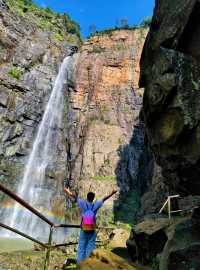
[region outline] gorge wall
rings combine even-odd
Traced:
[[[142,69],[141,86],[145,87],[143,112],[146,128],[146,135],[157,162],[162,167],[162,175],[159,180],[167,187],[169,194],[179,193],[182,197],[187,197],[187,202],[185,206],[190,207],[194,204],[193,200],[199,200],[200,191],[199,170],[200,151],[199,144],[199,122],[200,118],[199,109],[200,96],[199,87],[199,79],[200,71],[198,47],[199,49],[199,22],[200,6],[199,1],[161,1],[157,0],[151,27],[144,49],[141,63]],[[196,197],[188,197],[192,195]]]
[[[61,216],[65,211],[65,198],[62,190],[64,179],[68,179],[69,185],[84,196],[90,188],[96,192],[98,197],[102,197],[114,188],[119,187],[120,191],[119,197],[114,199],[115,213],[118,219],[124,221],[127,211],[131,213],[129,219],[131,223],[136,213],[131,209],[137,209],[139,202],[139,195],[143,193],[147,187],[147,176],[151,168],[150,156],[144,144],[143,125],[139,119],[139,114],[142,102],[143,90],[138,84],[140,75],[139,63],[147,31],[144,27],[127,30],[119,30],[101,33],[84,42],[78,53],[73,56],[70,69],[68,75],[65,96],[63,139],[58,148],[59,158],[55,162],[55,167],[46,169],[46,188],[54,189],[54,196],[51,201],[51,211],[56,215]],[[0,43],[1,47],[0,58],[0,109],[1,113],[0,142],[0,181],[16,192],[21,177],[37,131],[57,73],[58,67],[65,56],[70,54],[75,46],[80,47],[81,43],[76,24],[66,16],[53,13],[35,6],[28,7],[19,5],[17,0],[15,8],[10,5],[10,1],[0,1]],[[1,194],[2,207],[9,207],[13,202],[8,201],[7,197]],[[111,210],[113,206],[113,200],[106,206]],[[108,219],[113,219],[110,210]],[[77,211],[71,210],[71,217]]]
[[[130,202],[134,196],[133,192],[139,191],[142,185],[139,174],[141,166],[140,162],[144,153],[143,128],[139,121],[139,114],[142,102],[143,90],[138,85],[140,73],[139,63],[144,42],[147,32],[145,28],[130,30],[118,30],[100,34],[91,38],[83,44],[77,58],[75,70],[75,81],[74,90],[68,93],[70,102],[69,107],[68,121],[69,127],[68,141],[70,160],[69,162],[70,166],[69,170],[74,181],[72,184],[78,185],[77,189],[83,194],[87,193],[90,188],[95,191],[98,197],[102,197],[105,193],[109,193],[114,188],[119,187],[120,191],[120,198],[116,198],[115,205],[117,210],[120,205],[120,201],[121,197],[125,198],[122,203],[129,209],[134,209]],[[106,204],[109,208],[113,205],[113,200]],[[130,201],[126,203],[128,193]],[[126,214],[121,208],[121,213],[126,216]],[[133,216],[135,211],[130,211]]]
[[[142,115],[145,125],[145,138],[155,157],[152,184],[148,192],[143,195],[141,202],[141,214],[157,214],[168,195],[180,194],[178,200],[172,199],[172,210],[184,210],[180,213],[173,213],[169,221],[167,215],[148,215],[138,225],[133,227],[129,240],[126,242],[133,260],[138,260],[144,264],[151,265],[153,269],[166,270],[175,270],[199,269],[200,263],[199,257],[200,239],[199,227],[200,223],[200,183],[199,179],[200,149],[199,123],[200,119],[200,80],[199,49],[200,41],[199,37],[200,25],[199,21],[200,1],[179,0],[169,1],[156,0],[155,8],[150,30],[147,37],[141,59],[141,73],[140,86],[145,88],[143,103]]]
[[[70,49],[72,45],[80,46],[81,42],[79,35],[70,30],[67,24],[69,22],[72,29],[78,27],[68,17],[50,12],[34,5],[28,6],[19,5],[23,1],[0,1],[0,106],[0,179],[3,184],[17,192],[18,185],[20,180],[23,176],[24,167],[33,144],[33,142],[47,102],[51,92],[55,78],[58,72],[58,68],[65,56],[72,52]],[[66,152],[65,137],[66,131],[63,129],[63,142],[58,150],[61,154],[59,159],[55,161],[55,168],[46,171],[46,183],[48,187],[53,187],[55,196],[51,199],[56,213],[63,209],[60,205],[64,200],[60,200],[61,193],[60,186],[63,186],[63,179],[66,172]],[[9,208],[8,197],[1,194],[1,199],[5,200],[3,205]],[[65,114],[67,112],[65,105]],[[11,204],[15,203],[11,200]]]

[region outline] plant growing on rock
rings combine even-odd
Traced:
[[[64,37],[61,35],[63,34],[57,33],[56,32],[55,36],[54,36],[57,41],[60,42],[64,41]]]
[[[22,70],[20,68],[16,67],[13,67],[9,70],[8,74],[9,76],[15,79],[19,80],[23,74]]]
[[[73,35],[76,40],[75,41],[76,44],[77,39],[81,42],[80,28],[79,24],[72,20],[69,15],[56,13],[48,7],[46,8],[39,7],[35,4],[34,4],[32,0],[7,0],[6,4],[11,12],[25,18],[28,17],[28,19],[36,24],[40,29],[44,30],[48,30],[55,33],[56,37],[55,38],[59,41],[61,41],[61,39],[71,42],[67,39],[72,37]]]
[[[196,81],[194,80],[193,75],[191,72],[191,78],[192,84],[194,88],[194,90],[198,90],[196,91],[200,90],[200,79]]]
[[[114,181],[116,177],[114,176],[94,176],[90,179],[94,180],[99,181]]]
[[[150,27],[152,21],[152,17],[150,16],[146,17],[145,17],[140,24],[141,27],[145,27],[146,28]]]
[[[100,47],[94,46],[93,47],[91,53],[100,53],[105,51],[105,49]]]

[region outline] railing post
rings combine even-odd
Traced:
[[[44,270],[48,270],[50,259],[50,255],[51,249],[52,239],[53,231],[54,227],[52,226],[51,225],[50,230],[48,243],[48,247],[46,253],[45,261],[44,266]]]
[[[168,197],[168,215],[170,221],[171,218],[171,197]]]

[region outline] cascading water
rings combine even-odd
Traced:
[[[66,88],[67,84],[68,70],[72,57],[68,56],[64,60],[61,66],[52,91],[36,136],[27,164],[25,168],[24,175],[19,185],[17,194],[45,215],[48,216],[47,212],[51,212],[51,200],[53,199],[55,190],[55,180],[47,184],[46,171],[55,167],[56,160],[59,158],[60,152],[59,146],[62,139],[63,121],[64,97],[63,92]],[[6,218],[5,224],[7,224],[40,239],[46,239],[48,235],[48,225],[32,214],[27,210],[22,210],[18,203],[16,203],[10,217],[9,214]]]

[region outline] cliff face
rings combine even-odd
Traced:
[[[199,80],[200,73],[199,56],[198,50],[200,41],[199,36],[200,27],[199,22],[200,6],[199,1],[161,1],[157,0],[150,32],[147,39],[143,53],[141,65],[142,65],[141,85],[145,87],[144,100],[144,116],[146,128],[146,134],[150,145],[155,155],[157,163],[161,166],[162,170],[163,181],[168,188],[170,193],[178,193],[183,196],[194,195],[200,195],[199,166],[200,154],[199,141],[199,128],[200,114],[199,107],[200,103]]]
[[[124,213],[134,208],[127,199],[132,200],[133,190],[144,193],[147,176],[140,170],[149,164],[149,158],[145,153],[143,127],[139,120],[139,112],[142,104],[143,90],[138,85],[140,74],[139,63],[147,30],[142,28],[140,29],[112,31],[92,37],[83,44],[79,52],[71,60],[71,66],[68,72],[68,83],[65,93],[65,106],[63,114],[63,138],[59,148],[60,155],[54,167],[46,169],[46,183],[44,188],[54,188],[54,197],[51,201],[52,211],[58,215],[62,215],[65,209],[64,197],[61,189],[64,179],[72,179],[69,183],[72,188],[78,189],[80,194],[85,195],[90,188],[96,192],[98,197],[102,197],[116,187],[120,186],[120,195],[115,204],[117,213],[122,201],[125,206]],[[16,191],[26,163],[46,105],[60,64],[63,58],[71,52],[71,45],[80,46],[80,39],[66,23],[66,17],[32,7],[21,9],[17,0],[14,10],[8,1],[0,1],[0,43],[1,47],[0,60],[0,124],[0,165],[1,181],[7,186]],[[112,209],[113,201],[107,206]],[[138,203],[138,195],[136,199],[132,203]]]
[[[139,113],[142,103],[143,89],[139,88],[138,84],[140,73],[139,63],[144,42],[147,30],[143,29],[136,29],[134,30],[122,30],[114,31],[109,34],[102,34],[93,37],[84,43],[77,57],[75,75],[75,82],[74,91],[69,94],[70,104],[68,117],[69,129],[68,139],[70,156],[70,172],[73,178],[78,180],[79,189],[84,193],[88,192],[90,186],[100,196],[110,191],[118,185],[122,193],[128,192],[138,185],[139,165],[139,161],[144,150],[143,137],[143,130],[139,123]],[[133,144],[129,144],[133,136],[134,136]]]
[[[58,68],[64,57],[70,53],[70,49],[72,45],[80,46],[80,40],[78,36],[67,32],[62,16],[58,16],[53,13],[46,13],[45,9],[40,9],[34,6],[27,7],[28,10],[23,10],[9,4],[13,1],[0,1],[0,180],[7,186],[16,191],[21,177],[23,177],[23,173],[38,127],[39,122],[41,121],[45,106],[52,90],[53,84],[56,76],[58,72]],[[53,170],[46,172],[46,180],[48,184],[53,186],[55,191],[55,197],[53,201],[58,212],[60,207],[56,205],[57,201],[56,195],[59,194],[57,182],[62,182],[66,171],[66,152],[65,137],[66,131],[63,131],[63,142],[60,146],[62,154],[57,162],[57,166]],[[15,6],[20,1],[15,1]],[[58,32],[60,28],[62,28],[62,32]],[[61,33],[64,37],[61,39]]]

